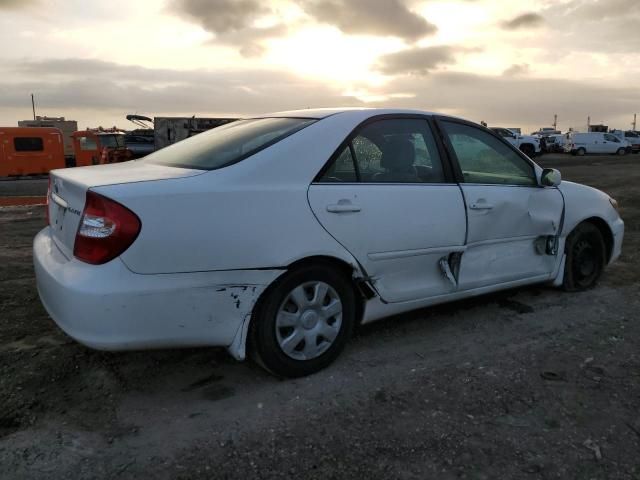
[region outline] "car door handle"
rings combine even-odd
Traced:
[[[332,204],[327,206],[327,211],[331,213],[342,213],[355,212],[359,212],[362,210],[359,206],[348,203],[339,203],[337,204]]]
[[[490,210],[494,208],[494,206],[490,204],[486,203],[471,203],[470,205],[469,203],[469,208],[475,210]]]

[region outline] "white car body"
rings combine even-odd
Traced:
[[[577,132],[570,132],[566,134],[564,149],[566,153],[577,154],[608,154],[610,155],[618,153],[622,149],[626,152],[630,147],[629,141],[623,140],[610,133],[596,132],[583,133]]]
[[[542,282],[561,283],[565,259],[564,244],[568,234],[580,223],[590,218],[602,228],[607,241],[607,262],[612,262],[620,255],[624,225],[605,192],[566,181],[558,187],[495,185],[451,181],[437,184],[385,183],[321,183],[315,178],[352,130],[375,118],[417,118],[434,122],[458,120],[421,111],[368,109],[308,110],[268,115],[260,118],[292,117],[318,119],[303,129],[237,163],[210,171],[157,165],[142,161],[52,171],[48,212],[52,222],[34,239],[34,260],[39,296],[50,315],[67,334],[84,344],[97,349],[116,350],[187,346],[223,346],[237,359],[245,359],[246,336],[255,305],[263,292],[297,262],[321,258],[350,270],[352,278],[363,287],[361,323],[418,308],[516,286]],[[139,216],[142,227],[136,239],[121,255],[101,265],[92,265],[74,257],[74,245],[88,190],[115,200]],[[540,239],[558,239],[554,252],[541,253],[534,248]],[[448,258],[457,258],[456,279],[441,263]],[[539,184],[543,169],[527,159]]]
[[[498,127],[493,127],[490,129],[501,136],[512,145],[526,153],[533,152],[534,155],[541,153],[541,148],[540,139],[532,135],[523,135],[510,129]]]

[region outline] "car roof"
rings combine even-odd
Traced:
[[[359,117],[365,116],[368,117],[387,114],[408,114],[435,115],[449,116],[442,114],[414,109],[375,108],[344,107],[342,108],[323,108],[286,111],[270,113],[254,116],[253,118],[287,117],[300,118],[320,119],[339,114],[342,115],[351,115]]]

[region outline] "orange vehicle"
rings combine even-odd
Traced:
[[[109,163],[116,163],[126,161],[133,158],[132,152],[125,147],[125,136],[123,132],[112,130],[86,130],[74,132],[72,135],[73,140],[76,166],[85,166]]]
[[[61,131],[57,128],[45,127],[0,127],[0,177],[46,174],[53,169],[65,167],[64,145]]]

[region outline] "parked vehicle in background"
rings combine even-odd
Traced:
[[[72,136],[74,141],[75,162],[75,166],[84,166],[113,163],[117,163],[130,160],[133,158],[131,151],[127,149],[124,141],[125,133],[118,131],[88,130],[75,132]]]
[[[545,143],[544,144],[547,153],[564,153],[565,135],[557,134],[550,134],[540,140]]]
[[[610,154],[625,155],[629,150],[629,144],[626,140],[621,140],[614,135],[609,133],[599,132],[579,133],[581,132],[570,132],[566,134],[566,139],[564,148],[566,153],[570,153],[574,155],[582,156],[586,154]]]
[[[126,132],[124,140],[126,148],[130,151],[133,159],[143,157],[151,153],[155,150],[154,131],[146,129],[136,129],[131,131]]]
[[[634,131],[610,130],[612,131],[608,132],[614,135],[621,140],[629,143],[629,146],[632,153],[640,153],[640,134]]]
[[[28,120],[18,121],[18,126],[23,127],[52,127],[61,130],[64,146],[64,151],[66,166],[74,166],[74,151],[72,134],[78,130],[77,120],[67,120],[63,117],[36,116],[35,120]]]
[[[538,136],[545,136],[556,135],[561,134],[561,131],[553,127],[542,127],[537,131],[532,133],[531,135]]]
[[[539,139],[533,136],[519,134],[509,129],[500,127],[491,127],[491,130],[495,132],[524,153],[531,158],[541,153],[541,144]]]
[[[47,174],[51,170],[65,167],[64,143],[62,133],[59,129],[47,127],[0,127],[0,177]]]
[[[153,126],[153,120],[146,116],[135,114],[128,114],[125,118],[139,128],[129,131],[125,135],[125,145],[131,152],[134,158],[141,158],[155,151],[155,134]]]
[[[237,120],[234,118],[207,118],[206,117],[154,117],[153,123],[154,127],[154,146],[155,150],[159,150],[173,144],[203,132]]]
[[[53,171],[50,178],[49,223],[34,239],[34,263],[40,300],[57,324],[72,337],[93,348],[113,350],[187,346],[225,346],[236,359],[245,359],[247,348],[265,368],[282,376],[301,376],[323,369],[340,354],[356,325],[435,304],[528,284],[549,283],[571,291],[592,288],[605,268],[620,255],[624,229],[615,200],[592,187],[562,181],[558,170],[542,168],[500,136],[470,121],[416,110],[374,109],[321,109],[277,113],[229,123],[132,162]]]

